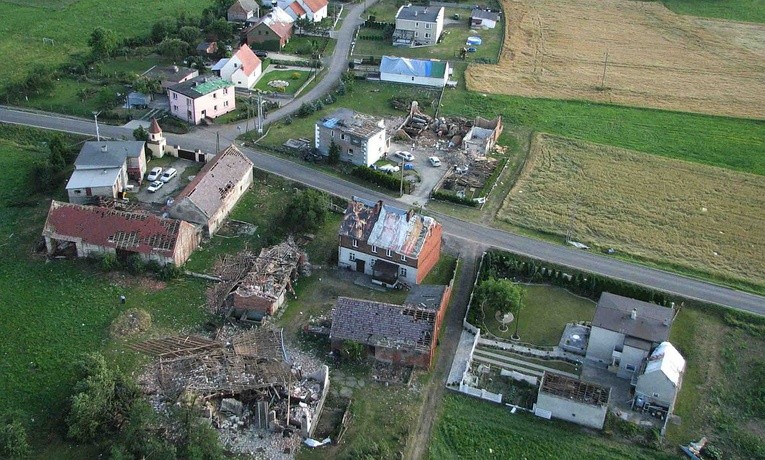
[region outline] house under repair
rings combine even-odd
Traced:
[[[611,392],[611,388],[553,373],[545,372],[543,375],[534,409],[534,414],[546,418],[555,418],[564,420],[597,429],[602,429],[605,422]]]
[[[297,280],[299,274],[306,276],[310,270],[307,256],[290,237],[287,241],[274,246],[262,249],[259,255],[254,261],[249,271],[230,294],[231,314],[243,320],[259,320],[268,315],[274,315],[284,303],[287,291],[294,294],[292,283]]]

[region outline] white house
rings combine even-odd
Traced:
[[[381,81],[385,81],[427,86],[438,87],[444,87],[448,80],[451,70],[447,61],[414,59],[387,56],[383,56],[380,65],[380,77]]]
[[[474,28],[479,27],[491,29],[496,27],[496,25],[500,20],[500,14],[489,10],[476,8],[472,10],[470,18],[470,25]]]
[[[444,7],[413,6],[408,4],[399,8],[396,15],[395,22],[395,29],[393,35],[393,46],[424,46],[436,44],[443,31],[444,23]]]
[[[602,430],[608,409],[611,388],[548,372],[544,372],[538,392],[537,400],[534,406],[535,415],[545,418],[555,418]]]
[[[315,124],[315,148],[325,156],[329,154],[330,145],[334,142],[340,150],[340,160],[363,166],[370,166],[382,158],[389,145],[389,140],[387,136],[383,119],[369,115],[363,114],[347,109],[340,109]]]
[[[168,97],[172,115],[194,125],[202,123],[206,119],[213,119],[231,111],[235,110],[235,91],[232,83],[216,76],[199,76],[185,82],[174,85],[168,88]]]
[[[70,203],[86,204],[97,196],[109,198],[118,198],[128,184],[128,178],[140,183],[146,170],[145,143],[141,141],[90,141],[84,143],[74,164],[75,168],[66,186]]]
[[[247,44],[242,44],[238,50],[229,58],[224,58],[219,61],[212,67],[212,71],[223,79],[234,84],[235,87],[249,89],[255,84],[262,74],[262,65],[261,61],[254,53]]]
[[[674,314],[674,309],[604,292],[598,301],[586,352],[586,359],[606,366],[620,378],[631,379],[640,368],[643,361],[658,344],[667,340]]]
[[[644,372],[638,377],[635,392],[634,406],[640,409],[658,405],[672,413],[676,398],[681,386],[686,364],[685,360],[682,356],[670,342],[662,342],[651,354],[646,363]]]

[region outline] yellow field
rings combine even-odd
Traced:
[[[571,225],[573,239],[656,260],[761,284],[765,283],[765,177],[574,140],[539,133],[533,140],[528,159],[518,180],[506,198],[498,214],[498,219],[520,226],[565,235]]]
[[[765,57],[764,53],[765,25],[700,19],[674,14],[658,2],[614,0],[502,0],[506,18],[505,42],[498,65],[470,65],[465,75],[468,89],[483,92],[557,99],[579,99],[633,106],[759,119],[765,118]]]

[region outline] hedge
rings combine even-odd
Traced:
[[[401,178],[397,175],[393,175],[362,166],[356,166],[351,173],[354,176],[393,191],[399,191],[401,186]],[[412,185],[410,182],[404,181],[403,188],[405,193],[411,193],[412,189]]]
[[[473,207],[477,207],[478,203],[468,198],[464,198],[451,193],[440,191],[442,190],[438,190],[433,192],[431,198],[435,200],[448,201],[456,204],[468,206]]]

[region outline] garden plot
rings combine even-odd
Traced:
[[[765,118],[765,94],[761,78],[765,71],[765,58],[745,36],[763,37],[765,25],[759,24],[727,22],[725,27],[702,26],[695,18],[676,15],[657,2],[631,2],[616,0],[530,0],[514,1],[504,0],[504,9],[508,24],[499,65],[472,65],[466,72],[467,88],[474,91],[556,99],[581,99],[609,103],[759,119]]]
[[[695,270],[757,283],[765,282],[765,214],[765,177],[650,155],[632,151],[541,134],[533,140],[528,160],[517,182],[507,197],[498,215],[500,219],[513,224],[563,236],[568,232],[576,240],[629,253],[650,260],[660,260]]]

